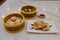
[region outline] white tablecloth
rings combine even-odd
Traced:
[[[56,1],[54,2],[50,1],[52,2],[44,1],[46,2],[42,1],[28,1],[24,0],[26,1],[22,0],[7,0],[4,4],[0,6],[0,40],[60,40],[60,2],[56,2]],[[58,34],[37,34],[27,33],[26,30],[26,26],[25,29],[18,33],[14,34],[8,33],[5,29],[2,23],[2,20],[3,16],[4,16],[10,13],[15,12],[19,12],[19,8],[20,8],[25,5],[34,5],[37,9],[37,13],[38,13],[42,12],[47,14],[47,18],[46,19],[55,21],[56,26],[58,30]]]

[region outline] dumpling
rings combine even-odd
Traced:
[[[44,31],[49,31],[50,27],[46,27],[41,29]]]
[[[12,21],[16,21],[17,18],[14,16],[9,19]]]

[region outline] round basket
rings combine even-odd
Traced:
[[[7,30],[11,32],[15,32],[19,30],[23,27],[24,27],[25,23],[25,19],[23,15],[21,14],[15,13],[11,13],[13,14],[10,14],[4,17],[3,20],[2,20],[4,25]],[[18,17],[22,19],[21,22],[18,23],[14,25],[10,25],[6,23],[8,19],[12,17],[13,16],[14,16]]]
[[[29,5],[25,6],[24,5],[21,9],[21,14],[23,14],[25,18],[30,19],[30,18],[34,18],[36,15],[36,7]],[[30,12],[28,12],[22,11],[26,8],[34,9],[34,11]]]

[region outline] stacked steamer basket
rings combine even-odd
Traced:
[[[23,15],[21,14],[15,13],[11,13],[13,14],[10,14],[5,17],[4,16],[3,23],[4,25],[7,30],[7,31],[12,32],[16,32],[20,30],[20,29],[24,27],[25,23],[25,19]],[[12,16],[18,17],[22,20],[14,24],[12,23],[8,23],[7,24],[7,20],[9,22],[9,19],[11,18],[12,21],[13,20],[16,18],[12,18],[11,17],[14,17]]]
[[[23,14],[26,19],[30,19],[35,17],[36,15],[36,7],[29,5],[25,5],[27,6],[23,6],[21,9],[21,14]]]

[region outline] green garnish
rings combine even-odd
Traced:
[[[51,27],[52,27],[52,25],[48,26]]]
[[[27,12],[33,12],[34,10],[35,9],[25,8],[24,11]]]
[[[33,26],[34,26],[34,24],[30,24]]]

